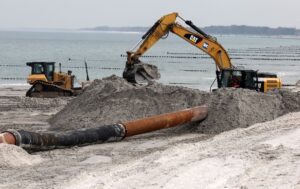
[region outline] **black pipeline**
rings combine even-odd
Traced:
[[[102,126],[96,128],[75,130],[63,133],[38,133],[21,130],[8,130],[0,134],[0,143],[14,144],[30,151],[48,150],[58,148],[65,148],[75,146],[79,146],[91,144],[109,142],[116,141],[120,141],[127,137],[162,129],[176,126],[194,121],[202,121],[207,117],[208,111],[207,106],[199,106],[179,111],[150,117],[136,120],[128,121],[117,124]]]
[[[120,124],[116,124],[112,125],[102,126],[95,128],[87,129],[83,129],[61,133],[38,133],[21,130],[14,130],[10,129],[1,134],[0,137],[5,139],[0,139],[0,141],[7,141],[2,143],[14,144],[23,148],[29,151],[34,151],[49,150],[57,148],[65,148],[74,146],[79,145],[86,145],[96,143],[102,143],[112,141],[119,141],[123,139],[125,135],[125,131],[124,127]],[[13,140],[12,138],[9,134],[13,136]],[[6,139],[9,137],[9,140]],[[1,137],[3,135],[5,137]]]

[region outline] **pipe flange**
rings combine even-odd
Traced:
[[[6,132],[11,134],[15,137],[16,143],[15,145],[20,146],[21,144],[22,138],[20,134],[17,130],[13,129],[9,129],[1,133],[5,133]]]

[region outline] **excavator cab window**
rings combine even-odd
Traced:
[[[249,71],[244,71],[243,78],[243,88],[252,89],[257,90],[258,88],[258,81],[257,72],[252,70],[247,70]]]
[[[218,86],[220,88],[225,87],[229,87],[230,83],[231,72],[223,70],[220,74],[220,72],[217,72]]]
[[[230,85],[229,87],[239,88],[242,87],[242,75],[243,75],[241,71],[233,71],[230,79]]]
[[[227,70],[222,70],[221,73],[217,73],[218,83],[218,87],[220,88],[225,87],[244,88],[257,90],[257,72],[252,70],[233,70],[229,69]]]
[[[242,77],[243,75],[241,71],[239,70],[222,70],[221,75],[219,75],[219,79],[218,84],[219,84],[219,88],[224,87],[233,87],[238,88],[242,87],[243,83],[242,82]]]

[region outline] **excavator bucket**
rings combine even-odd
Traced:
[[[158,68],[154,65],[153,65],[140,62],[138,63],[132,64],[130,65],[126,64],[126,66],[123,72],[123,78],[125,78],[128,82],[140,84],[144,84],[153,82],[153,80],[156,80],[160,78],[160,73],[158,72]]]

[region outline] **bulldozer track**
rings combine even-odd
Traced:
[[[57,85],[48,82],[40,81],[36,81],[32,86],[26,93],[26,96],[29,97],[36,97],[49,98],[53,98],[59,96],[73,96],[73,90],[66,89]],[[40,83],[42,87],[42,91],[35,91],[36,87]]]

